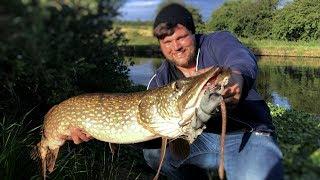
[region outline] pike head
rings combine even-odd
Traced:
[[[192,118],[196,118],[195,115],[196,109],[199,107],[200,101],[204,94],[207,88],[213,88],[217,93],[221,93],[221,90],[227,83],[231,73],[229,69],[218,68],[210,68],[208,71],[200,75],[179,80],[160,88],[154,89],[146,92],[139,105],[139,111],[140,117],[138,122],[153,133],[163,137],[174,138],[184,136],[188,136],[190,129],[190,125]]]

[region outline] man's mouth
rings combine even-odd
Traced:
[[[185,55],[185,50],[182,50],[174,54],[175,57],[180,58],[184,57]]]

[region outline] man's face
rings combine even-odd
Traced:
[[[160,44],[160,47],[165,57],[172,62],[177,66],[183,67],[186,68],[192,67],[195,63],[195,49],[196,51],[195,39],[194,35],[189,31],[182,25],[178,24],[174,29],[174,33],[171,35],[159,40]]]

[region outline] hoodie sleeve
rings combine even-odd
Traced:
[[[208,40],[209,40],[208,44],[209,44],[210,52],[217,62],[219,66],[228,67],[234,70],[240,71],[244,80],[242,97],[246,97],[249,91],[252,87],[255,81],[257,74],[258,69],[257,65],[257,61],[255,57],[251,51],[247,48],[235,37],[229,32],[225,31],[220,31],[210,35]]]

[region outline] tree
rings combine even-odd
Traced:
[[[7,8],[12,9],[11,14],[15,20],[9,24],[11,36],[0,43],[1,47],[0,52],[2,55],[0,59],[0,80],[3,88],[0,92],[0,96],[6,99],[10,97],[8,89],[12,92],[24,102],[26,106],[32,107],[38,104],[54,104],[76,94],[87,92],[105,92],[116,91],[118,92],[131,86],[131,83],[128,78],[128,70],[126,62],[121,51],[117,45],[125,43],[124,35],[117,29],[113,28],[113,21],[116,15],[119,4],[112,0],[84,1],[53,2],[40,4],[37,0],[27,3],[21,3],[17,5],[24,11],[15,13],[14,8]]]
[[[203,20],[203,18],[201,14],[198,9],[192,6],[188,5],[186,8],[191,12],[195,25],[196,31],[196,33],[204,33],[205,31],[205,24]]]
[[[228,1],[225,3],[218,9],[214,11],[208,24],[206,28],[210,31],[224,30],[228,30],[242,37],[266,38],[270,36],[271,32],[270,30],[272,26],[272,17],[278,3],[278,0],[257,0],[253,1],[249,0],[245,0],[241,1],[236,0],[234,1]]]
[[[291,41],[304,40],[308,41],[311,40],[315,40],[320,39],[320,15],[319,11],[320,7],[320,4],[318,0],[296,0],[290,3],[289,3],[282,9],[278,10],[276,14],[273,18],[274,22],[272,30],[274,38],[279,39]]]

